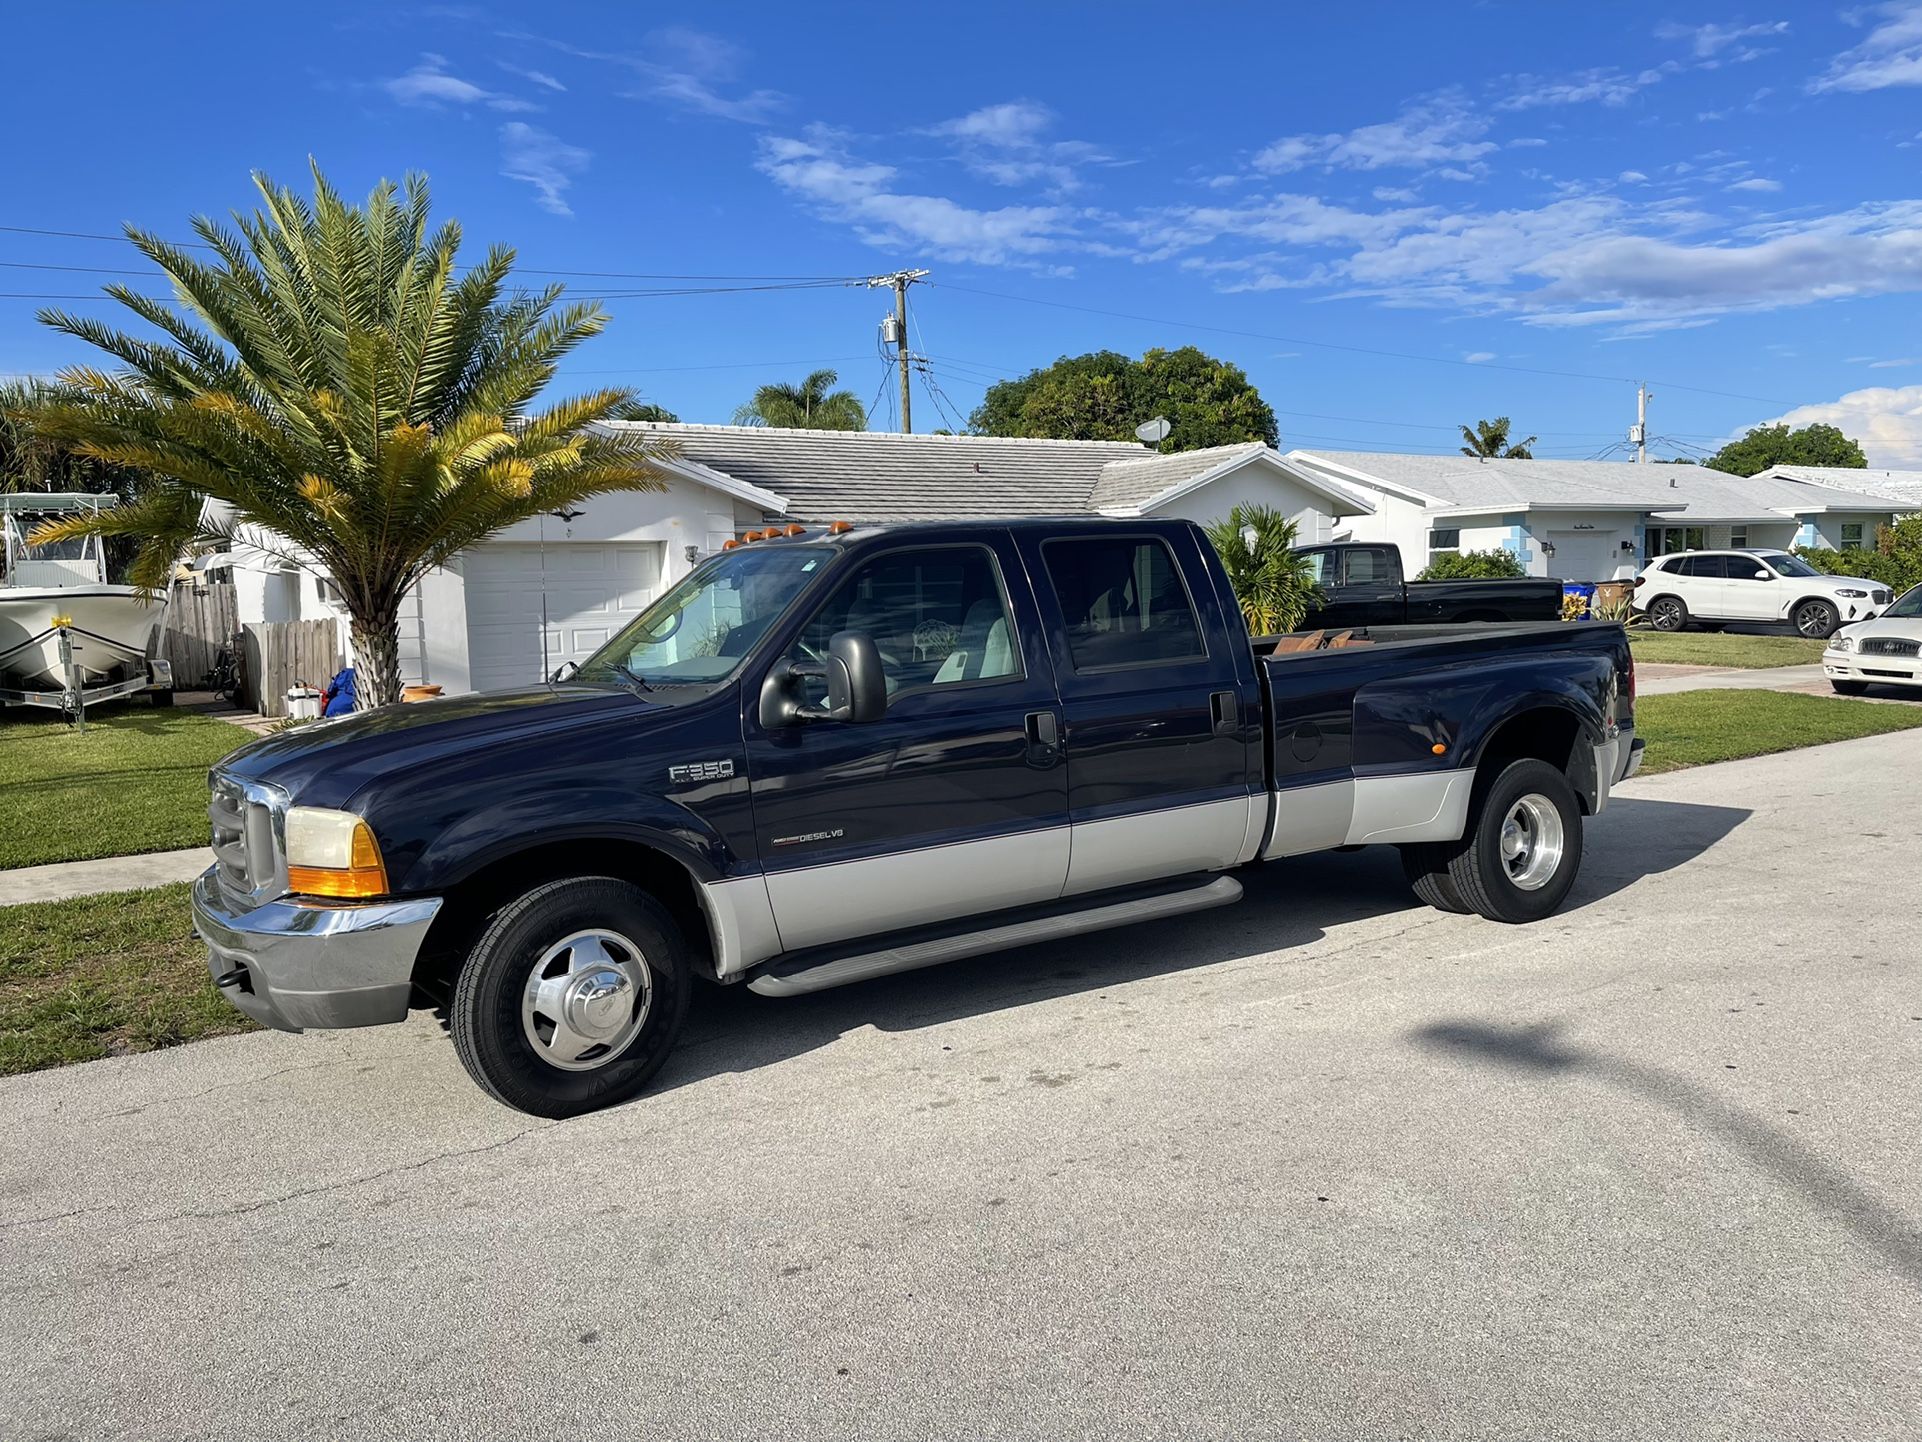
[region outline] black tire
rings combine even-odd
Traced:
[[[1869,688],[1867,683],[1859,681],[1843,680],[1831,680],[1832,690],[1841,695],[1848,696],[1860,696],[1865,694]]]
[[[1799,634],[1808,639],[1827,639],[1841,624],[1840,612],[1831,602],[1818,598],[1809,598],[1798,602],[1791,612],[1791,623]]]
[[[569,1117],[627,1101],[640,1093],[663,1064],[683,1025],[693,982],[686,943],[669,912],[638,886],[608,876],[558,880],[533,889],[507,905],[493,919],[460,970],[449,1011],[449,1025],[461,1063],[482,1088],[505,1105],[542,1117]],[[639,1011],[639,1027],[603,1059],[595,1060],[591,1049],[579,1058],[580,1069],[569,1069],[545,1056],[526,1032],[530,1025],[540,1035],[538,1021],[524,1021],[523,1000],[536,965],[558,949],[548,967],[564,980],[575,963],[567,939],[593,931],[604,931],[615,944],[600,953],[613,958],[632,950],[615,968],[646,968],[646,1011],[631,1006],[626,1023]],[[597,1013],[597,1019],[618,1015],[617,1008]],[[608,993],[591,999],[598,1007]]]
[[[1453,849],[1450,844],[1434,843],[1408,843],[1398,847],[1405,876],[1417,898],[1432,908],[1449,913],[1468,913],[1471,909],[1461,896],[1448,872],[1449,853]]]
[[[1448,873],[1463,901],[1475,912],[1491,920],[1514,924],[1538,921],[1557,911],[1579,872],[1583,848],[1582,817],[1577,797],[1562,770],[1546,762],[1530,758],[1514,761],[1502,769],[1480,795],[1467,833],[1449,860]],[[1553,864],[1544,875],[1516,877],[1502,847],[1506,823],[1521,807],[1534,814],[1535,864]],[[1557,825],[1551,829],[1547,812],[1552,812]]]
[[[1645,612],[1650,629],[1661,632],[1678,632],[1686,628],[1690,619],[1686,604],[1678,597],[1671,595],[1662,595],[1651,599]]]

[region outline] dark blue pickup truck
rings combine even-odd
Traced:
[[[697,978],[781,996],[1236,901],[1238,867],[1324,848],[1396,844],[1416,893],[1431,906],[1526,923],[1558,909],[1580,865],[1583,821],[1638,764],[1630,651],[1617,625],[1399,627],[1251,641],[1217,557],[1192,523],[1063,519],[801,529],[734,543],[690,574],[577,671],[537,689],[389,707],[266,737],[229,756],[211,775],[214,866],[195,884],[194,911],[218,986],[250,1017],[289,1030],[398,1022],[413,1006],[442,1008],[468,1071],[501,1102],[546,1116],[570,1115],[635,1096],[673,1047]]]

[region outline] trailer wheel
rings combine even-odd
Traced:
[[[1511,924],[1541,920],[1559,909],[1579,871],[1583,847],[1582,819],[1575,792],[1561,769],[1539,759],[1524,758],[1504,766],[1484,792],[1467,833],[1448,862],[1448,873],[1462,899],[1472,910],[1489,919]]]
[[[1418,899],[1434,909],[1452,913],[1466,913],[1471,910],[1456,887],[1448,871],[1449,847],[1439,843],[1409,843],[1398,846],[1405,876]]]
[[[687,946],[671,914],[641,888],[613,877],[580,877],[546,883],[512,901],[496,915],[461,968],[448,1012],[458,1057],[476,1082],[498,1101],[525,1112],[546,1117],[569,1117],[630,1100],[642,1091],[664,1062],[683,1025],[692,985]]]

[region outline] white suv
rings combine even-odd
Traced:
[[[1869,580],[1821,573],[1793,554],[1778,550],[1696,551],[1659,557],[1635,579],[1634,607],[1646,614],[1653,630],[1679,631],[1693,622],[1789,622],[1803,637],[1824,639],[1843,624],[1872,618],[1891,601],[1890,588]]]

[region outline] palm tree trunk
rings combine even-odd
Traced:
[[[397,609],[391,602],[364,612],[355,609],[350,615],[350,636],[355,656],[356,709],[363,710],[398,702],[401,698],[401,683],[399,667]]]

